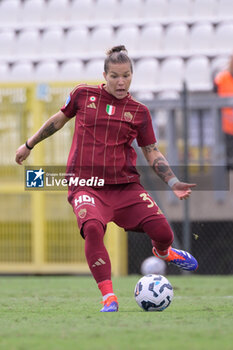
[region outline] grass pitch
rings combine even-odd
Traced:
[[[119,313],[100,313],[100,293],[93,279],[88,277],[0,277],[0,350],[7,350],[124,350],[152,349],[161,350],[179,350],[183,349],[196,350],[233,350],[233,276],[204,276],[192,275],[190,276],[167,276],[174,289],[174,299],[169,308],[162,312],[144,312],[139,308],[134,299],[133,293],[135,285],[140,276],[133,276],[113,279],[114,289],[119,299]]]

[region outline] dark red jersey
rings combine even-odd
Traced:
[[[147,107],[133,99],[129,93],[124,99],[117,99],[106,91],[102,85],[98,86],[90,86],[83,84],[77,86],[71,93],[66,103],[60,110],[69,118],[76,116],[75,127],[72,144],[69,155],[67,165],[67,169],[68,173],[73,173],[77,177],[84,179],[95,177],[103,179],[105,184],[119,184],[139,181],[139,175],[136,169],[136,161],[137,155],[132,145],[133,139],[137,140],[138,145],[142,147],[156,142],[150,114]]]

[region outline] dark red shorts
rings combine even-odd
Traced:
[[[99,221],[106,227],[107,223],[111,221],[115,222],[119,226],[127,230],[138,231],[142,231],[142,224],[148,221],[165,219],[163,214],[155,202],[140,183],[131,183],[130,184],[112,185],[106,185],[102,187],[95,188],[91,187],[80,187],[70,200],[74,212],[77,218],[78,224],[81,232],[83,224],[90,219],[95,219]]]

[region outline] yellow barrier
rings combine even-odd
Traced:
[[[75,217],[66,199],[67,195],[65,191],[24,191],[24,167],[17,166],[14,160],[16,148],[21,144],[41,126],[45,120],[58,111],[64,103],[69,93],[77,83],[64,84],[0,84],[0,147],[1,151],[0,166],[0,273],[34,273],[39,274],[48,273],[90,273],[84,254],[84,242],[79,233]],[[65,165],[72,137],[74,123],[72,121],[65,125],[63,129],[37,146],[33,151],[25,164],[30,166]],[[109,223],[105,237],[105,242],[111,258],[113,276],[127,275],[127,233],[114,224]]]

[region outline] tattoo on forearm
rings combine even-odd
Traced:
[[[159,157],[154,160],[152,167],[156,173],[163,181],[167,183],[168,179],[172,176],[174,175],[174,174],[171,169],[169,165],[164,158],[160,157]]]
[[[43,130],[40,135],[40,141],[44,140],[45,139],[55,133],[58,130],[55,127],[55,125],[53,121],[52,123]]]
[[[153,150],[158,151],[158,149],[155,144],[150,144],[152,145],[148,145],[144,147],[145,151],[148,153],[152,152]]]

